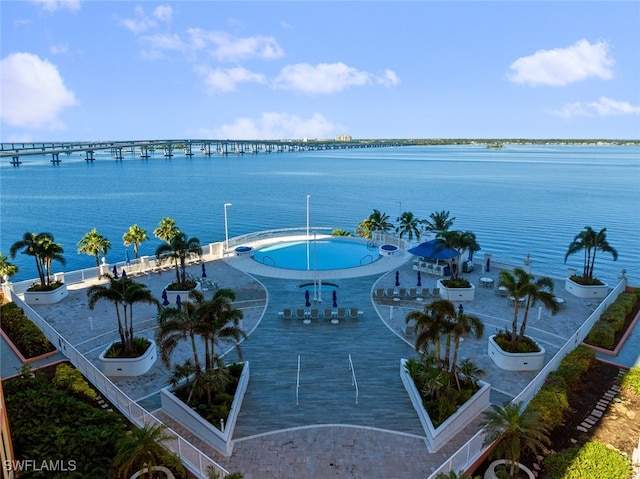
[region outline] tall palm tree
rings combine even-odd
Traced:
[[[522,341],[524,337],[530,308],[540,301],[554,316],[560,310],[560,306],[556,300],[553,292],[554,288],[554,284],[552,279],[548,277],[541,277],[535,280],[534,276],[529,274],[528,278],[530,285],[527,290],[525,309],[523,319],[521,323],[518,341]]]
[[[415,332],[416,330],[415,350],[419,352],[423,351],[430,343],[434,344],[436,348],[435,354],[439,365],[441,361],[441,334],[442,328],[435,314],[431,312],[430,305],[425,305],[423,312],[416,310],[408,313],[405,318],[406,323],[414,322]]]
[[[221,288],[216,291],[212,299],[207,301],[202,300],[197,302],[198,306],[196,314],[201,325],[200,334],[205,341],[206,351],[205,369],[213,368],[217,356],[215,352],[216,346],[222,342],[226,342],[231,341],[234,345],[240,356],[242,354],[238,342],[247,335],[239,326],[239,322],[243,317],[243,312],[233,306],[232,302],[236,297],[235,292],[228,288]],[[198,292],[194,292],[194,299],[202,295]]]
[[[101,300],[107,300],[113,302],[115,307],[118,326],[118,331],[123,349],[130,350],[133,348],[133,304],[141,302],[151,304],[155,304],[159,309],[160,303],[152,294],[145,285],[138,283],[127,277],[122,277],[117,279],[107,273],[109,281],[109,285],[93,285],[87,291],[89,309],[93,310],[97,302]],[[123,308],[122,313],[120,308],[121,304]]]
[[[163,446],[166,442],[174,438],[165,432],[166,428],[164,424],[160,423],[155,425],[146,425],[142,428],[134,428],[131,433],[123,436],[118,442],[116,446],[117,450],[114,459],[113,464],[119,477],[128,478],[134,473],[147,468],[147,473],[143,476],[152,479],[154,468],[162,464],[164,456],[168,453]]]
[[[9,259],[0,252],[0,276],[3,280],[5,277],[9,278],[14,275],[19,271],[18,267],[12,263],[7,260]]]
[[[583,278],[588,279],[593,279],[593,272],[597,250],[611,254],[615,262],[618,258],[617,250],[610,245],[606,238],[606,228],[601,229],[597,234],[590,226],[586,226],[583,230],[575,236],[565,255],[565,263],[570,255],[574,254],[580,251],[584,251],[583,268]]]
[[[420,229],[421,221],[411,212],[403,212],[397,219],[399,224],[396,228],[396,232],[399,236],[401,238],[406,234],[409,240],[412,241],[414,237],[419,240],[421,233]]]
[[[85,234],[78,243],[79,246],[78,253],[83,253],[95,257],[96,267],[100,267],[99,254],[106,255],[111,248],[111,242],[106,237],[99,233],[98,233],[96,228],[94,228]]]
[[[39,248],[39,255],[43,268],[46,273],[45,277],[47,286],[51,286],[51,265],[54,260],[66,266],[66,261],[63,255],[64,251],[60,243],[54,243],[53,237],[45,237],[40,241]]]
[[[457,253],[457,256],[450,259],[450,265],[453,279],[458,277],[460,270],[460,261],[464,253],[469,250],[474,252],[480,250],[480,247],[476,240],[476,237],[474,233],[470,231],[465,231],[456,230],[452,231],[443,231],[437,234],[437,237],[443,239],[442,248],[454,249]]]
[[[393,228],[393,224],[389,222],[389,215],[378,210],[374,209],[372,214],[369,215],[368,219],[370,226],[371,232],[376,232],[387,233]]]
[[[53,239],[53,234],[45,232],[39,233],[34,233],[28,232],[23,235],[22,239],[15,242],[10,248],[10,257],[14,259],[18,251],[22,249],[22,253],[34,257],[39,278],[40,284],[44,286],[45,284],[44,267],[43,267],[40,255],[40,246],[43,240],[49,238]]]
[[[514,403],[505,402],[502,406],[492,405],[492,410],[485,413],[486,420],[484,424],[486,436],[483,444],[488,445],[499,439],[501,439],[492,452],[492,456],[506,459],[509,463],[511,477],[516,471],[517,465],[523,452],[528,449],[536,453],[550,443],[548,436],[548,431],[538,411],[523,408],[522,403]]]
[[[133,245],[133,249],[134,253],[136,259],[139,258],[139,247],[144,241],[148,240],[147,234],[145,229],[141,228],[136,224],[133,224],[123,235],[123,241],[125,246]]]
[[[337,229],[332,230],[330,234],[333,236],[349,237],[353,236],[352,233],[346,230],[340,229],[339,228]]]
[[[196,340],[201,328],[201,326],[195,313],[197,308],[196,304],[190,301],[183,301],[180,308],[174,307],[168,307],[161,310],[157,317],[159,327],[156,333],[156,341],[158,345],[162,362],[169,368],[171,367],[171,355],[180,342],[188,339],[190,342],[194,361],[195,373],[197,376],[202,370]],[[196,292],[192,290],[189,295],[190,299]]]
[[[186,259],[189,254],[196,254],[200,257],[202,254],[202,250],[199,239],[195,237],[189,238],[185,232],[179,232],[170,238],[169,242],[158,246],[156,250],[156,257],[161,261],[165,259],[172,259],[176,270],[176,283],[186,289]]]
[[[531,291],[531,285],[530,274],[521,268],[515,268],[513,273],[502,269],[499,273],[499,279],[498,286],[502,286],[506,288],[508,294],[513,299],[514,307],[510,342],[515,343],[518,337],[517,333],[518,323],[518,318],[520,306],[520,300],[527,297]]]
[[[476,339],[480,339],[484,333],[484,324],[481,319],[475,316],[467,314],[463,312],[459,312],[455,317],[452,333],[454,340],[454,348],[453,357],[451,363],[451,372],[455,374],[457,364],[460,341],[462,337],[467,334],[472,334]]]
[[[429,219],[423,221],[425,226],[425,230],[435,232],[440,232],[447,231],[453,224],[455,217],[449,218],[451,212],[443,210],[439,212],[434,212],[430,214]]]
[[[175,224],[175,220],[168,217],[164,217],[159,223],[156,229],[154,229],[153,234],[158,238],[168,243],[174,236],[180,232],[180,230]]]

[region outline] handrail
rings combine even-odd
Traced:
[[[355,371],[352,360],[351,355],[350,353],[349,355],[349,369],[352,373],[352,386],[355,386],[355,404],[358,404],[359,392],[359,390],[355,373]]]
[[[297,371],[296,390],[296,405],[299,405],[299,395],[300,375],[300,354],[298,354],[298,366]]]
[[[369,263],[373,263],[373,256],[369,254],[366,254],[360,261],[360,265],[363,265],[364,261],[368,258],[370,259]]]
[[[262,259],[262,263],[265,264],[267,259],[270,260],[270,261],[275,268],[276,264],[276,263],[274,259],[269,256],[264,256]]]

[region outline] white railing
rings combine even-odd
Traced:
[[[162,422],[131,399],[112,382],[88,360],[70,343],[65,339],[33,309],[9,289],[5,289],[5,294],[9,290],[11,300],[24,311],[25,315],[39,327],[45,335],[69,360],[94,386],[105,397],[128,419],[138,427],[163,424]],[[210,469],[223,476],[230,474],[226,469],[214,461],[168,426],[165,432],[172,438],[165,445],[170,451],[176,453],[186,467],[199,478],[208,478]]]
[[[352,360],[351,354],[349,354],[349,369],[352,373],[352,386],[355,386],[355,404],[358,404],[359,392],[355,371]]]
[[[522,402],[525,407],[543,385],[549,373],[555,371],[564,357],[578,346],[584,340],[595,323],[607,307],[616,299],[619,294],[625,290],[627,283],[626,279],[622,279],[610,293],[591,314],[576,332],[523,390],[523,391],[511,401],[513,404]],[[429,476],[429,479],[435,478],[440,473],[446,474],[452,471],[466,470],[492,447],[490,445],[484,446],[484,430],[480,430],[443,464]]]

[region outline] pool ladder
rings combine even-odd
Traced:
[[[264,256],[262,259],[262,264],[267,264],[267,260],[269,260],[272,264],[270,265],[276,267],[276,263],[274,259],[269,256]]]
[[[369,254],[367,255],[365,255],[360,261],[360,266],[364,265],[362,264],[368,264],[373,263],[373,256]],[[369,261],[366,263],[365,263],[365,259],[366,261],[368,257]]]

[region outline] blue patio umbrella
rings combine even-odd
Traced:
[[[333,300],[333,307],[336,308],[337,306],[337,294],[336,290],[333,290],[332,296]]]
[[[118,279],[117,267],[115,264],[113,267],[112,273],[113,271],[113,275],[115,279]]]
[[[127,278],[127,274],[124,268],[123,267],[122,273],[121,275],[123,279],[126,279]]]
[[[458,256],[458,251],[452,248],[447,248],[443,240],[441,239],[434,239],[420,244],[417,246],[408,250],[409,253],[432,260],[447,260]]]
[[[458,310],[459,314],[463,314],[464,312],[464,308],[462,304],[460,304]]]
[[[162,304],[164,305],[162,306],[167,306],[170,304],[168,300],[166,288],[162,290],[162,294],[161,296],[163,300]]]
[[[396,271],[395,278],[395,286],[400,286],[399,275],[399,271]]]
[[[176,298],[176,303],[178,311],[179,310],[181,310],[181,304],[182,304],[180,295],[178,294]]]
[[[311,306],[310,299],[310,294],[308,289],[306,289],[305,292],[305,307],[309,307]]]
[[[201,266],[202,268],[202,276],[203,278],[207,277],[206,272],[206,267],[204,263],[203,262]]]
[[[422,272],[418,271],[417,276],[417,285],[418,287],[422,286],[421,279],[421,273]]]

